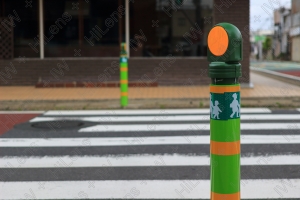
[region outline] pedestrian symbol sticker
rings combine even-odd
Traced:
[[[126,57],[122,57],[121,60],[121,62],[127,62],[127,58]]]
[[[231,113],[230,118],[234,118],[233,117],[236,113],[236,117],[239,117],[240,115],[240,105],[237,99],[237,94],[235,93],[231,96],[234,98],[231,104],[230,103],[230,107],[232,110],[232,115]]]
[[[211,119],[220,120],[226,120],[231,119],[240,118],[240,92],[226,92],[224,93],[210,93],[210,117]]]
[[[218,106],[219,104],[219,103],[216,99],[215,104],[213,107],[213,118],[220,119],[219,116],[219,112],[222,112]]]
[[[213,107],[212,98],[212,94],[210,94],[210,114],[211,116],[209,117],[213,118]]]

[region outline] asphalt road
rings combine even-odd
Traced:
[[[32,115],[33,119],[15,126],[0,137],[0,199],[209,199],[210,190],[209,141],[209,109],[185,109],[183,110],[133,110],[81,111],[50,111],[37,115]],[[241,114],[241,137],[241,193],[242,199],[300,199],[300,109],[282,110],[271,110],[264,108],[244,108]]]

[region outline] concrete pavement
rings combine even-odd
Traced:
[[[296,62],[280,61],[251,61],[250,66],[261,69],[264,69],[279,72],[279,73],[291,75],[300,77],[300,63]]]

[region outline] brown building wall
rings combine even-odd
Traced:
[[[249,59],[250,53],[250,37],[249,39],[250,33],[249,34],[250,28],[249,24],[250,8],[250,0],[226,0],[228,1],[220,0],[214,0],[213,16],[214,22],[212,23],[216,24],[222,22],[226,22],[231,23],[238,27],[242,34],[243,40],[243,61],[241,62],[242,66],[242,75],[241,82],[245,83],[249,83],[249,67],[250,63]]]
[[[38,59],[26,59],[25,62],[19,59],[9,60],[0,60],[0,85],[35,85],[39,79],[46,80],[54,80],[63,81],[77,79],[83,79],[87,81],[97,81],[99,76],[102,81],[119,81],[119,75],[118,67],[113,71],[107,72],[112,63],[118,63],[119,58],[64,58],[67,68],[58,67],[57,64],[60,63],[60,66],[64,66],[61,58],[47,58],[42,60]],[[163,57],[148,58],[133,58],[129,59],[129,81],[135,81],[139,80],[146,81],[152,80],[160,85],[207,85],[210,81],[207,74],[208,63],[204,57],[193,58],[185,57],[178,57],[172,58],[172,62]],[[242,63],[243,76],[241,80],[242,83],[249,83],[249,57],[250,53],[249,32],[249,0],[227,0],[229,1],[214,0],[213,23],[226,22],[233,23],[242,31],[244,48],[243,51],[244,59]],[[102,80],[105,73],[106,80]],[[164,68],[161,70],[156,68]]]
[[[300,11],[300,1],[298,0],[292,0],[292,4],[291,13],[294,14]]]
[[[118,68],[119,58],[74,58],[52,59],[47,58],[43,60],[37,59],[26,59],[25,62],[19,59],[11,60],[0,60],[0,85],[35,85],[40,78],[44,81],[65,82],[69,82],[75,80],[89,82],[102,82],[119,81],[119,66]],[[193,85],[208,84],[210,81],[207,75],[207,69],[208,63],[205,58],[179,58],[174,57],[170,59],[162,58],[133,58],[129,60],[129,81],[156,82],[160,85]]]

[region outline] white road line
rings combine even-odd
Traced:
[[[152,131],[188,131],[193,130],[197,131],[206,130],[210,130],[210,124],[207,124],[196,123],[192,124],[135,124],[113,125],[107,125],[105,124],[101,125],[97,125],[79,129],[79,132],[129,132],[133,131],[137,132]],[[241,123],[241,130],[275,130],[282,129],[295,130],[299,130],[300,128],[300,123]]]
[[[98,181],[94,181],[51,181],[47,182],[43,181],[37,182],[0,182],[0,199],[3,200],[11,199],[11,200],[28,198],[33,199],[88,199],[109,199],[113,198],[118,199],[210,199],[210,180],[132,180],[126,181],[120,180]],[[273,198],[275,199],[300,198],[300,179],[246,179],[241,186],[241,199],[266,199]]]
[[[210,161],[209,156],[186,155],[174,154],[157,155],[141,154],[142,155],[110,156],[101,157],[97,156],[61,156],[47,157],[49,156],[41,157],[4,157],[0,158],[0,168],[61,168],[84,167],[120,167],[143,166],[210,166]],[[274,156],[261,156],[245,157],[241,157],[241,165],[261,165],[300,165],[300,155],[278,155]],[[22,161],[22,164],[19,163]]]
[[[171,115],[167,116],[126,116],[104,117],[106,116],[100,117],[101,116],[95,117],[37,117],[29,121],[32,122],[55,121],[62,120],[76,120],[92,122],[103,122],[101,123],[110,122],[144,122],[148,121],[149,122],[172,121],[180,122],[183,121],[208,121],[210,120],[209,115]],[[278,120],[282,121],[287,120],[300,120],[300,115],[291,114],[293,115],[281,114],[275,115],[271,114],[249,115],[245,114],[247,115],[241,115],[241,120]]]
[[[152,109],[148,110],[88,110],[84,111],[78,110],[71,111],[73,110],[67,111],[48,111],[43,115],[156,115],[177,114],[205,114],[209,113],[209,109]],[[271,113],[271,110],[267,108],[242,108],[240,113]]]
[[[42,114],[46,111],[0,111],[0,114]]]
[[[206,135],[196,136],[184,135],[182,136],[170,136],[148,137],[129,137],[91,138],[46,138],[48,139],[40,138],[4,138],[0,139],[0,147],[27,147],[31,148],[38,147],[71,147],[80,146],[84,147],[95,146],[125,146],[148,145],[177,145],[184,144],[182,145],[203,144],[209,144],[210,140],[210,136]],[[241,141],[242,144],[300,144],[300,135],[243,135]]]

